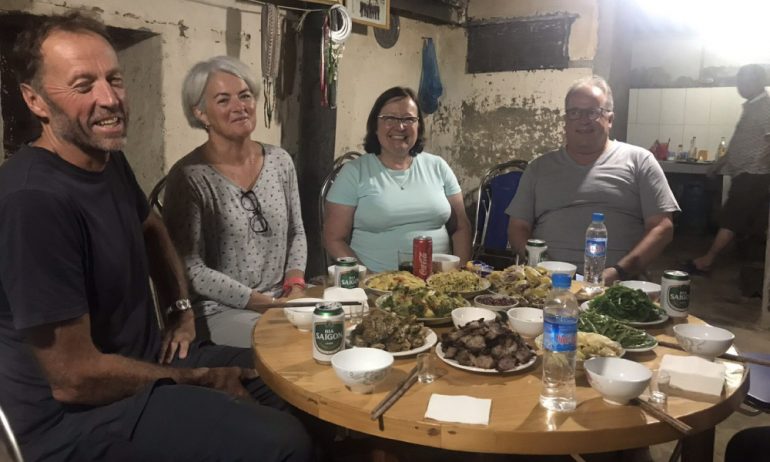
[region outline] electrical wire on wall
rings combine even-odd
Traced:
[[[352,28],[352,20],[346,8],[339,4],[335,4],[328,10],[324,19],[322,30],[320,65],[320,73],[321,105],[325,107],[336,108],[336,101],[339,61],[342,57],[345,41],[349,38]]]

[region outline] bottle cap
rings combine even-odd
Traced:
[[[592,221],[597,222],[603,222],[604,220],[604,214],[600,212],[594,212],[592,215]]]
[[[571,285],[571,278],[569,274],[561,273],[552,273],[552,286],[555,288],[568,289]]]

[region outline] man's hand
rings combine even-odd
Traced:
[[[196,334],[195,330],[194,315],[193,310],[188,310],[183,312],[173,312],[168,318],[166,327],[162,341],[158,362],[162,364],[167,364],[171,362],[178,353],[179,360],[187,357],[190,343],[194,340]]]
[[[248,392],[243,386],[241,381],[257,377],[257,372],[253,369],[246,369],[238,367],[220,367],[218,368],[201,368],[193,370],[197,373],[197,378],[194,382],[198,385],[222,391],[239,398],[246,399],[253,399]]]
[[[620,280],[620,276],[615,268],[609,267],[611,268],[605,268],[603,272],[603,277],[605,286],[608,287],[612,286],[615,282]]]

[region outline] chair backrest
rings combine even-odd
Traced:
[[[6,449],[9,457],[12,462],[23,462],[23,458],[21,454],[20,450],[9,423],[1,407],[0,409],[0,425],[2,428],[2,444],[0,448]]]
[[[330,188],[344,164],[361,156],[361,153],[354,151],[349,151],[334,160],[331,172],[326,177],[323,182],[319,196],[318,205],[319,221],[323,230],[325,208],[325,203],[326,197]],[[327,266],[330,262],[324,246],[322,246],[323,260]]]
[[[507,249],[508,239],[507,230],[509,221],[505,211],[515,194],[518,187],[521,176],[529,163],[523,160],[514,159],[495,166],[488,170],[480,182],[476,207],[476,219],[473,242],[474,256],[488,250],[503,251]]]
[[[158,213],[162,215],[163,208],[162,199],[162,195],[165,185],[167,177],[163,176],[153,188],[148,198],[149,203],[151,208],[155,208]]]

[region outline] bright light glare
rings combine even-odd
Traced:
[[[683,24],[698,33],[707,48],[715,53],[730,57],[733,62],[748,62],[759,57],[767,58],[770,39],[767,34],[768,18],[770,14],[770,0],[731,0],[727,2],[723,0],[637,0],[637,2],[651,17]]]

